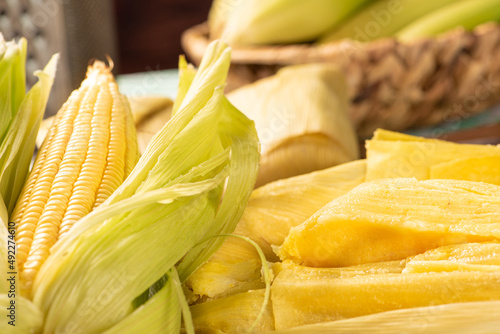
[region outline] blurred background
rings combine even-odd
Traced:
[[[428,1],[421,3],[409,0],[375,0],[290,2],[280,9],[258,3],[258,7],[238,11],[234,10],[250,3],[237,0],[217,0],[213,3],[217,13],[207,27],[191,28],[207,20],[213,0],[0,0],[0,29],[6,40],[23,37],[28,39],[27,73],[29,86],[36,80],[32,72],[43,67],[54,52],[61,55],[57,76],[47,109],[46,116],[55,114],[72,90],[78,87],[85,75],[87,65],[92,58],[105,59],[108,54],[114,63],[114,72],[124,93],[132,95],[143,95],[167,91],[174,97],[176,89],[178,55],[186,53],[195,64],[199,61],[210,38],[219,38],[222,30],[233,48],[233,59],[226,88],[234,88],[273,74],[284,66],[304,62],[335,62],[348,79],[351,118],[361,139],[369,137],[375,128],[380,127],[401,131],[446,123],[447,128],[439,127],[437,132],[425,130],[417,134],[433,136],[458,130],[473,131],[465,137],[469,141],[484,133],[495,142],[499,141],[500,108],[465,123],[456,123],[457,119],[477,114],[498,104],[500,100],[500,57],[495,56],[500,49],[500,28],[497,24],[469,32],[479,25],[500,19],[500,11],[488,9],[484,2],[442,0],[437,2]],[[423,38],[433,36],[458,26],[465,29],[454,31],[438,43],[433,40],[418,42]],[[421,17],[429,20],[408,30],[404,25],[413,20],[418,23]],[[190,42],[181,47],[181,34],[190,29]],[[395,36],[406,43],[398,46],[396,39],[383,39]],[[476,128],[493,124],[493,128]],[[353,40],[371,43],[357,44]],[[248,53],[246,47],[255,48]],[[147,81],[156,80],[153,86]],[[253,15],[259,19],[247,19]]]
[[[48,108],[49,114],[54,114],[65,100],[71,91],[79,86],[85,75],[86,67],[91,58],[105,59],[107,54],[114,60],[114,75],[120,74],[176,68],[179,54],[183,54],[180,42],[180,34],[188,28],[206,20],[212,0],[149,0],[145,1],[127,0],[0,0],[0,29],[6,40],[25,36],[28,40],[28,57],[27,61],[28,85],[32,85],[36,78],[30,74],[37,69],[43,68],[53,53],[59,52],[61,56],[56,80]]]

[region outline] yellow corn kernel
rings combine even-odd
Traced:
[[[28,293],[38,270],[50,253],[50,248],[80,219],[106,200],[131,171],[138,158],[138,153],[134,123],[127,100],[119,93],[117,85],[108,67],[103,63],[98,61],[88,68],[87,76],[80,88],[72,93],[67,102],[63,105],[46,137],[16,206],[12,218],[17,227],[16,237],[18,252],[17,259],[20,273],[21,291]]]

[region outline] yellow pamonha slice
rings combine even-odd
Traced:
[[[497,240],[500,236],[500,187],[490,184],[469,181],[447,180],[383,179],[362,184],[347,194],[331,202],[301,225],[292,228],[279,252],[281,259],[290,259],[300,264],[317,267],[339,267],[367,263],[402,259],[440,246],[471,242]]]

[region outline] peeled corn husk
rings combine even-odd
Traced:
[[[338,267],[373,262],[403,259],[440,246],[470,242],[494,240],[500,237],[500,187],[492,184],[453,180],[434,180],[422,181],[401,178],[378,180],[362,184],[347,194],[331,202],[305,222],[291,230],[279,252],[281,259],[291,259],[304,265],[318,267]]]
[[[366,2],[368,0],[354,0],[350,1],[334,0],[247,0],[243,1],[233,0],[220,0],[214,2],[209,17],[209,25],[211,29],[211,38],[221,38],[233,45],[256,45],[282,43],[295,43],[311,41],[340,23],[345,18]]]
[[[356,136],[348,115],[348,97],[345,78],[333,64],[307,64],[288,67],[280,70],[277,74],[231,92],[228,96],[229,100],[255,122],[261,144],[261,159],[257,187],[268,182],[326,168],[353,160],[358,158],[358,145]]]
[[[311,215],[333,199],[346,193],[364,181],[365,175],[365,160],[360,160],[320,171],[270,183],[253,191],[242,218],[236,228],[234,233],[248,237],[255,241],[262,249],[268,260],[277,262],[278,258],[271,247],[274,245],[280,246],[291,228],[303,222]],[[247,242],[238,238],[228,238],[218,251],[214,254],[210,260],[191,275],[186,284],[192,291],[196,299],[207,299],[220,298],[236,293],[264,287],[264,282],[261,276],[261,261],[254,247]]]
[[[500,299],[500,289],[497,283],[500,278],[500,272],[497,265],[498,260],[490,261],[500,249],[500,244],[492,244],[495,251],[481,261],[484,268],[472,267],[468,270],[450,270],[443,259],[441,263],[445,270],[416,271],[399,268],[395,265],[392,272],[374,271],[380,264],[363,265],[364,269],[373,266],[373,270],[355,270],[351,267],[341,268],[308,268],[292,265],[282,270],[277,274],[272,286],[272,301],[276,330],[309,324],[356,317],[391,310],[472,301],[483,301]],[[481,244],[453,246],[463,253],[467,252],[472,256],[450,257],[457,264],[469,265],[469,259],[481,253],[484,257],[484,250]],[[418,262],[430,261],[434,269],[440,269],[435,260],[442,254],[435,253],[417,258]],[[406,262],[407,267],[415,258],[409,258]],[[451,247],[441,253],[450,252]],[[478,252],[473,251],[475,247],[479,247]],[[492,262],[492,268],[488,268]]]

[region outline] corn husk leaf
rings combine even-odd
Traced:
[[[217,38],[217,36],[221,36],[229,18],[230,18],[232,13],[240,4],[241,0],[214,0],[210,9],[207,22],[209,27],[210,37],[213,39]]]
[[[137,131],[137,139],[139,151],[140,154],[144,153],[148,143],[152,138],[167,122],[171,117],[173,101],[168,98],[160,96],[129,96],[127,98],[129,102]],[[40,148],[48,131],[55,119],[55,115],[43,120],[38,133],[36,141],[36,146]]]
[[[16,334],[37,333],[41,332],[43,325],[43,315],[39,308],[29,300],[18,295],[14,298],[12,298],[7,294],[2,293],[0,296],[0,314],[2,321],[0,321],[0,332],[7,334]],[[15,313],[13,318],[10,317],[11,313],[9,308],[13,299],[15,302]]]
[[[356,136],[348,115],[348,100],[347,85],[344,77],[335,66],[327,64],[307,64],[288,67],[281,70],[275,75],[261,80],[232,92],[228,96],[229,100],[249,117],[255,121],[262,147],[262,155],[257,185],[260,186],[269,182],[326,168],[353,160],[358,158],[358,145]]]
[[[9,240],[11,241],[10,244],[11,248],[14,244],[14,236],[10,237],[11,236],[8,229],[8,213],[4,203],[0,195],[0,261],[0,269],[1,277],[8,277],[7,273],[12,271],[17,272],[17,267],[14,267],[14,270],[10,270],[13,268],[9,268]],[[6,294],[10,288],[10,284],[5,278],[0,281],[0,294]],[[16,262],[17,261],[13,261],[15,266]]]
[[[54,78],[58,56],[53,56],[43,71],[36,71],[39,80],[31,89],[25,97],[24,94],[25,80],[24,71],[26,52],[26,41],[22,39],[19,43],[19,56],[10,64],[0,64],[0,66],[14,66],[10,75],[12,81],[7,80],[3,83],[13,87],[4,87],[7,95],[12,94],[12,105],[8,98],[4,105],[10,105],[8,109],[19,108],[16,112],[12,112],[9,121],[2,115],[2,120],[8,122],[1,124],[9,126],[2,130],[4,134],[0,146],[0,192],[10,215],[12,212],[25,181],[34,152],[36,137],[45,109]],[[8,54],[11,48],[8,48],[2,60],[8,60]],[[24,98],[17,104],[21,91]],[[1,114],[11,112],[10,110],[2,110]],[[24,69],[15,68],[20,65]]]
[[[172,115],[177,113],[182,104],[187,93],[196,75],[196,70],[192,64],[188,64],[184,56],[179,56],[179,80],[177,96],[172,109]]]
[[[195,260],[189,260],[189,251],[201,241],[209,237],[213,231],[232,230],[240,218],[255,181],[259,154],[254,125],[226,101],[222,91],[230,61],[230,49],[220,42],[215,42],[210,45],[179,111],[153,139],[130,175],[105,203],[77,223],[64,239],[60,240],[43,266],[34,284],[34,301],[46,313],[44,333],[63,331],[97,333],[111,328],[134,312],[134,301],[157,282],[182,258],[185,264],[184,275],[197,266],[197,261],[210,257],[216,242],[210,243],[207,249],[199,251],[195,248],[198,255]]]
[[[484,0],[480,1],[466,0],[462,0],[450,3],[436,10],[431,12],[415,21],[407,21],[410,23],[394,34],[399,40],[406,41],[410,41],[421,38],[434,36],[449,30],[453,28],[460,27],[470,30],[483,23],[490,22],[498,22],[500,19],[500,1],[496,0]]]
[[[367,332],[377,334],[397,334],[401,333],[414,334],[420,333],[433,334],[449,333],[464,334],[475,333],[479,334],[496,333],[500,325],[500,301],[489,301],[485,302],[476,302],[458,303],[435,306],[429,306],[385,312],[371,315],[336,321],[303,326],[272,332],[282,334],[303,334],[316,333],[321,334],[326,333],[345,334],[349,333],[354,334]]]

